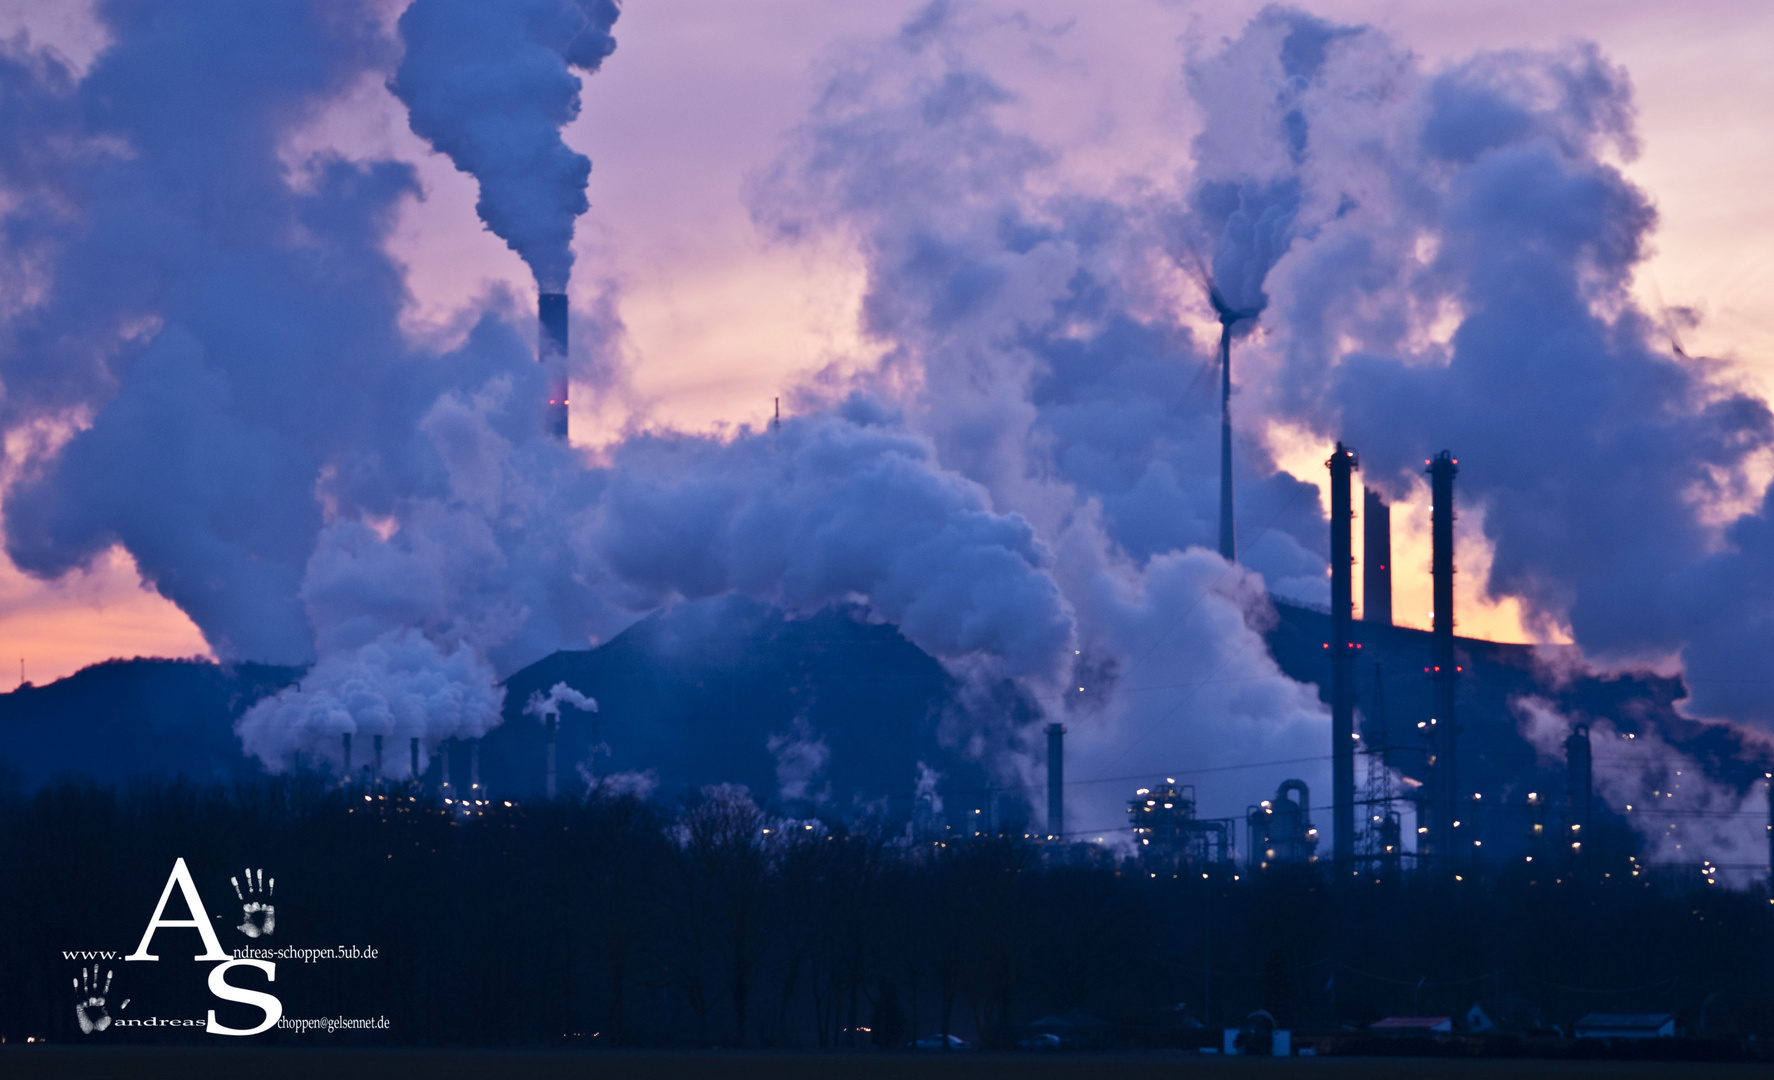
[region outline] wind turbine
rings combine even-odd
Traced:
[[[1230,406],[1231,382],[1231,340],[1234,326],[1241,321],[1255,319],[1263,309],[1239,309],[1230,307],[1209,276],[1205,280],[1210,301],[1222,327],[1219,344],[1221,373],[1221,444],[1220,467],[1219,552],[1229,562],[1236,562],[1236,545],[1233,518],[1232,442],[1232,424]]]

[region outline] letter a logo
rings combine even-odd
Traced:
[[[135,952],[125,957],[125,961],[158,961],[158,957],[148,952],[154,933],[162,927],[194,927],[200,934],[206,951],[193,959],[201,961],[231,959],[222,949],[195,887],[183,857],[177,859],[142,939]],[[175,884],[179,887],[192,917],[188,919],[162,919],[164,910]]]

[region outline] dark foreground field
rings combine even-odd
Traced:
[[[0,1046],[0,1075],[12,1080],[130,1080],[165,1077],[183,1080],[356,1080],[478,1080],[512,1078],[615,1080],[960,1080],[1081,1080],[1098,1077],[1137,1076],[1144,1080],[1293,1077],[1302,1080],[1406,1080],[1420,1076],[1456,1080],[1537,1080],[1541,1078],[1766,1077],[1768,1065],[1627,1061],[1441,1060],[1421,1058],[1218,1058],[1202,1055],[1083,1055],[1079,1056],[705,1053],[658,1054],[501,1052],[162,1049]]]

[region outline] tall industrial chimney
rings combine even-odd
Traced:
[[[379,783],[383,774],[383,737],[380,733],[373,736],[374,760],[374,771],[371,778],[373,783]]]
[[[342,777],[344,781],[348,783],[352,777],[351,766],[352,757],[351,746],[351,733],[346,732],[342,734],[343,762]]]
[[[477,800],[481,798],[479,764],[479,749],[480,741],[478,738],[470,741],[470,767],[471,797]]]
[[[419,737],[412,737],[410,744],[411,757],[410,768],[410,774],[413,781],[417,782],[421,774],[420,765],[420,741]]]
[[[1331,481],[1330,546],[1331,576],[1331,660],[1332,750],[1333,774],[1332,778],[1333,858],[1340,864],[1351,862],[1355,853],[1354,785],[1355,755],[1352,618],[1353,614],[1352,577],[1352,472],[1360,467],[1355,453],[1338,442],[1328,464]]]
[[[1065,836],[1064,823],[1063,775],[1065,726],[1057,722],[1049,724],[1046,728],[1047,739],[1048,833],[1053,839],[1061,839]]]
[[[447,798],[451,793],[451,771],[450,766],[454,739],[445,739],[439,746],[440,772],[440,789]]]
[[[1766,777],[1768,802],[1769,806],[1769,819],[1767,827],[1767,835],[1769,847],[1769,860],[1770,864],[1768,885],[1771,898],[1774,898],[1774,773],[1767,773]]]
[[[541,293],[539,299],[539,359],[544,368],[548,387],[548,400],[544,423],[547,432],[564,441],[568,439],[568,297],[561,293]]]
[[[1586,861],[1587,853],[1595,851],[1592,833],[1592,756],[1588,725],[1580,724],[1574,726],[1564,745],[1566,753],[1566,855],[1573,866]]]
[[[1458,462],[1445,450],[1427,463],[1432,489],[1432,542],[1433,620],[1431,673],[1434,686],[1433,746],[1430,839],[1433,854],[1445,858],[1456,854],[1457,775],[1456,758],[1458,727],[1455,713],[1456,667],[1454,640],[1454,483]]]
[[[1230,377],[1230,344],[1233,324],[1237,314],[1221,311],[1222,331],[1220,342],[1222,374],[1222,408],[1220,474],[1219,537],[1219,553],[1229,562],[1236,561],[1236,549],[1233,510],[1232,433],[1230,407],[1231,382]]]
[[[1363,568],[1364,585],[1363,622],[1393,625],[1390,537],[1390,508],[1380,493],[1371,489],[1364,489],[1364,545]]]

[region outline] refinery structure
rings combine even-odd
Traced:
[[[1257,795],[1238,816],[1203,816],[1193,785],[1176,775],[1157,776],[1133,789],[1119,828],[1068,818],[1066,789],[1093,778],[1067,776],[1065,724],[1044,724],[1045,790],[1024,793],[987,786],[964,812],[945,815],[935,790],[919,793],[904,828],[907,843],[1012,835],[1041,842],[1049,861],[1068,864],[1127,858],[1151,873],[1234,875],[1309,865],[1351,875],[1450,874],[1513,861],[1576,877],[1607,854],[1622,856],[1630,831],[1619,821],[1613,839],[1598,827],[1590,724],[1571,721],[1553,777],[1498,746],[1498,726],[1510,670],[1525,668],[1530,648],[1456,637],[1454,530],[1459,459],[1444,449],[1422,462],[1431,497],[1432,628],[1427,632],[1394,625],[1390,505],[1382,492],[1364,488],[1358,514],[1353,486],[1361,465],[1355,449],[1337,441],[1327,462],[1331,604],[1327,610],[1272,596],[1282,620],[1268,640],[1286,674],[1317,686],[1330,714],[1330,799],[1314,807],[1308,783],[1295,777]],[[425,761],[417,738],[410,745],[408,783],[431,788],[459,813],[476,813],[502,787],[501,797],[560,796],[557,744],[569,719],[556,704],[540,714],[541,752],[505,746],[505,784],[482,782],[481,738],[447,740]],[[1232,468],[1231,348],[1233,327],[1259,313],[1232,309],[1209,287],[1220,325],[1220,554],[1235,563]],[[564,294],[540,296],[538,359],[549,376],[544,428],[557,438],[567,438],[566,352],[568,309]],[[345,784],[374,786],[384,777],[382,736],[373,737],[372,760],[354,766],[351,734],[341,736]],[[1363,617],[1354,618],[1354,527],[1359,517],[1363,533]],[[580,784],[597,786],[597,756],[611,753],[594,729]],[[562,682],[549,691],[551,705],[563,692],[582,703],[573,720],[593,717],[597,704]],[[1774,783],[1768,784],[1768,875],[1774,888]],[[1468,738],[1462,712],[1488,713],[1476,738]],[[519,777],[536,769],[542,783],[511,779],[514,768]],[[1705,862],[1699,872],[1710,881],[1714,865]],[[524,686],[525,671],[509,681]],[[530,694],[532,714],[541,689]]]

